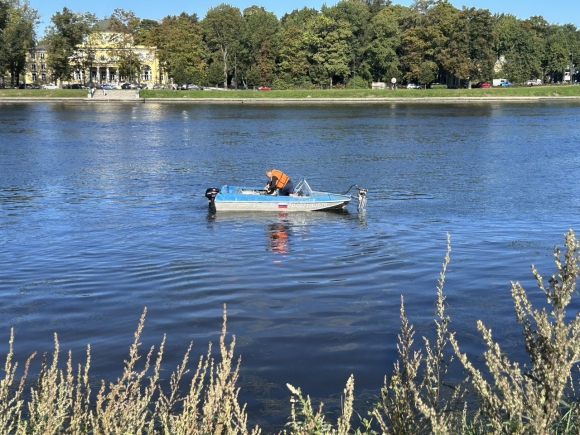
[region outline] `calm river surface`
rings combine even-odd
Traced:
[[[205,352],[208,341],[218,342],[223,304],[227,303],[229,332],[237,336],[236,354],[242,354],[242,400],[249,402],[250,419],[270,430],[279,429],[289,414],[287,382],[335,407],[349,375],[354,372],[359,411],[364,415],[364,402],[374,400],[395,359],[401,294],[408,314],[417,331],[416,344],[432,334],[436,286],[446,249],[446,233],[450,232],[452,251],[445,285],[451,329],[457,331],[464,350],[476,357],[484,350],[474,323],[481,317],[512,357],[522,357],[521,333],[515,322],[509,280],[520,281],[538,304],[544,303],[529,268],[534,263],[545,277],[555,272],[553,249],[570,227],[580,231],[579,103],[524,103],[418,104],[282,106],[272,105],[0,103],[0,362],[6,353],[10,327],[15,327],[16,358],[21,362],[34,351],[51,352],[56,331],[63,351],[72,348],[74,363],[83,362],[86,345],[91,343],[93,380],[119,377],[142,310],[148,308],[143,345],[158,345],[164,333],[168,335],[164,366],[168,373],[175,368],[192,339],[196,356]],[[315,189],[343,192],[353,183],[370,188],[367,212],[359,216],[353,203],[347,213],[275,214],[220,214],[214,219],[208,216],[205,188],[227,184],[264,185],[264,169],[272,167],[283,169],[295,182],[304,176]]]

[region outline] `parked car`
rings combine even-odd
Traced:
[[[103,84],[101,88],[105,90],[112,90],[116,89],[116,87],[112,85],[108,84]]]
[[[474,88],[489,88],[492,86],[487,82],[479,82],[472,86]]]
[[[501,85],[503,87],[513,86],[512,85],[512,83],[508,81],[504,81],[506,82],[502,82]]]
[[[57,85],[53,84],[46,84],[42,85],[42,88],[45,89],[58,89],[59,87]]]
[[[132,83],[125,83],[121,85],[121,89],[135,89],[136,87],[137,86]]]
[[[188,90],[203,90],[203,88],[197,85],[193,84],[189,84],[187,87]]]
[[[270,91],[271,89],[270,87],[264,86],[260,86],[259,85],[258,90],[263,91]]]
[[[40,89],[40,86],[28,83],[24,84],[24,83],[18,86],[19,89]]]
[[[527,86],[531,86],[542,85],[542,80],[540,79],[530,79],[532,80],[528,80],[526,83]]]
[[[409,89],[421,89],[423,88],[419,85],[413,83],[409,83],[406,88]]]

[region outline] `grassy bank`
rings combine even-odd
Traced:
[[[143,90],[139,93],[141,98],[212,98],[216,99],[223,98],[235,98],[254,99],[258,98],[285,99],[320,98],[338,99],[343,98],[437,98],[462,97],[478,98],[483,97],[571,97],[580,97],[580,86],[573,85],[563,86],[514,87],[477,89],[424,89],[418,90],[412,89],[382,90],[360,89],[312,90],[279,90],[265,91],[239,90],[219,91],[215,90],[193,91],[151,90]]]
[[[0,89],[0,98],[87,98],[87,90],[77,89],[56,89],[52,90],[48,89]]]
[[[545,285],[541,275],[532,268],[541,292],[548,300],[541,310],[533,307],[525,291],[518,282],[513,282],[511,291],[517,320],[523,331],[523,345],[528,355],[529,361],[512,362],[493,339],[491,330],[478,321],[484,353],[476,362],[478,369],[460,349],[459,341],[450,329],[443,290],[451,249],[449,240],[438,283],[434,319],[434,341],[415,346],[413,328],[406,316],[402,297],[400,310],[401,328],[398,345],[398,360],[371,409],[354,409],[354,376],[350,376],[343,391],[340,414],[336,421],[330,421],[321,405],[316,408],[298,387],[287,384],[290,398],[288,423],[284,433],[297,435],[348,434],[361,435],[394,434],[399,435],[442,434],[576,434],[580,432],[580,400],[576,395],[580,357],[580,314],[567,313],[578,279],[580,245],[571,229],[565,236],[565,254],[555,247],[554,256],[557,271]],[[240,360],[234,357],[235,336],[227,343],[225,306],[224,321],[219,344],[219,359],[213,360],[211,346],[188,373],[191,343],[181,363],[170,376],[168,392],[160,386],[165,337],[157,350],[153,347],[141,354],[139,340],[144,326],[145,311],[140,321],[121,376],[109,384],[102,382],[97,392],[90,389],[96,384],[89,380],[90,345],[84,363],[74,370],[70,351],[66,363],[59,363],[59,344],[56,336],[53,358],[45,356],[40,371],[33,381],[26,380],[32,357],[24,363],[23,375],[17,380],[17,363],[13,362],[13,334],[4,368],[4,378],[0,380],[0,427],[4,434],[61,434],[80,435],[93,434],[258,435],[259,427],[249,429],[247,410],[239,402],[237,385]],[[452,364],[459,364],[467,378],[452,381],[447,374]]]
[[[469,98],[486,98],[557,97],[580,97],[580,86],[574,85],[555,85],[551,86],[517,87],[477,89],[412,89],[382,90],[360,89],[308,90],[274,90],[270,91],[234,90],[175,91],[171,90],[140,90],[140,98],[197,99],[209,98],[214,99],[305,99],[309,98],[318,99],[339,99],[343,98],[354,99],[385,99],[394,98],[398,99],[407,98],[413,99],[422,98],[450,98],[454,97]],[[39,89],[0,89],[0,98],[87,98],[87,90],[65,89],[47,90]]]

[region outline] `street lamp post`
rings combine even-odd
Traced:
[[[570,74],[571,84],[573,84],[575,83],[574,78],[575,80],[575,71],[573,59],[573,54],[572,52],[570,53],[571,59],[571,65]]]
[[[571,60],[570,66],[569,68],[570,84],[573,84],[574,82],[573,78],[574,68],[573,57],[573,53],[571,52],[569,53]]]

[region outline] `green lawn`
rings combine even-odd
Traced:
[[[11,98],[9,97],[21,98],[87,98],[87,90],[77,89],[56,89],[52,90],[40,89],[0,89],[0,98]]]
[[[580,85],[555,85],[553,86],[515,87],[476,89],[426,89],[417,90],[413,89],[383,90],[359,89],[311,90],[289,90],[255,91],[247,90],[213,91],[209,90],[199,91],[146,90],[140,91],[140,97],[145,98],[243,98],[247,99],[260,98],[285,99],[308,98],[404,98],[447,97],[537,97],[580,96]]]
[[[516,87],[477,89],[426,89],[417,90],[413,89],[383,90],[359,89],[307,90],[284,90],[262,91],[245,90],[213,91],[209,90],[197,91],[147,90],[140,90],[140,98],[178,98],[182,99],[197,98],[241,98],[248,99],[261,98],[284,99],[317,98],[412,98],[447,97],[565,97],[569,96],[580,97],[580,85],[547,85],[549,86]],[[32,89],[21,90],[9,89],[0,89],[0,98],[52,98],[86,98],[87,90],[58,89],[54,90]]]

